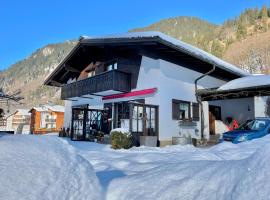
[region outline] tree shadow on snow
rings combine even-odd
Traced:
[[[124,177],[127,175],[122,172],[123,171],[117,170],[111,170],[107,171],[101,171],[96,173],[97,177],[98,177],[101,184],[104,189],[107,190],[108,187],[110,183],[113,179]]]

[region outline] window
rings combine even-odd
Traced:
[[[192,103],[192,117],[194,121],[199,121],[200,117],[199,108],[199,104],[197,103]]]
[[[95,70],[94,69],[88,72],[88,77],[92,77],[95,76]]]
[[[109,71],[117,69],[117,62],[111,62],[113,63],[108,63],[106,66],[106,67],[105,71]]]
[[[189,119],[191,118],[190,113],[190,102],[182,101],[173,99],[172,102],[172,118],[176,120],[184,120]]]

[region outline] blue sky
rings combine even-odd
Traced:
[[[100,35],[127,32],[130,29],[138,27],[146,26],[161,19],[177,16],[196,16],[214,23],[219,24],[227,19],[240,15],[238,14],[246,8],[255,7],[260,7],[264,4],[270,5],[270,0],[174,0],[75,0],[47,0],[43,1],[37,0],[0,0],[0,70],[6,68],[10,65],[28,56],[37,49],[47,44],[52,43],[61,42],[70,39],[75,39],[82,35]]]

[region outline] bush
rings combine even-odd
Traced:
[[[131,148],[132,144],[132,139],[131,134],[125,131],[121,130],[120,130],[114,129],[116,130],[112,130],[110,134],[111,134],[111,144],[113,149],[123,149],[121,148],[127,149]]]

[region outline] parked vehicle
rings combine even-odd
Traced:
[[[258,138],[263,137],[270,133],[270,118],[256,118],[252,120],[247,120],[246,122],[239,126],[239,128],[235,129],[235,130],[227,132],[223,134],[223,141],[230,141],[233,143],[238,143],[254,139]]]

